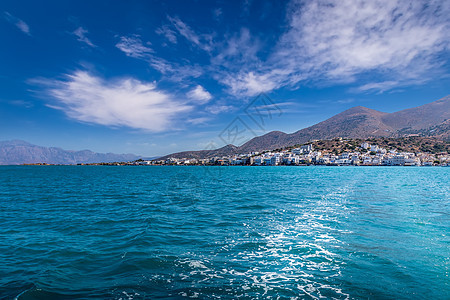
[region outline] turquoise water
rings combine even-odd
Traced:
[[[169,298],[316,299],[450,299],[449,263],[450,259],[450,168],[382,167],[113,167],[79,166],[0,166],[0,299],[78,299],[146,299]]]

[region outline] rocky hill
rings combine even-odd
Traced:
[[[417,153],[421,152],[433,154],[446,153],[450,153],[450,142],[442,141],[431,137],[409,136],[410,137],[392,138],[380,137],[376,138],[360,139],[340,139],[322,140],[311,142],[315,151],[329,151],[338,154],[345,152],[357,151],[361,144],[365,142],[381,147],[388,150],[394,150],[402,152],[408,152]]]
[[[160,159],[170,157],[183,158],[205,158],[224,155],[231,155],[237,153],[245,153],[282,148],[294,145],[307,143],[312,140],[325,140],[339,137],[357,139],[362,139],[382,137],[397,138],[413,135],[436,138],[440,140],[450,140],[450,95],[439,100],[417,107],[407,109],[392,113],[387,113],[360,106],[351,108],[313,126],[288,134],[278,131],[273,131],[261,136],[257,137],[238,147],[230,145],[215,150],[201,151],[189,151],[168,155]]]

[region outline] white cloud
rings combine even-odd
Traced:
[[[289,83],[294,84],[299,81],[291,75],[304,74],[309,78],[323,78],[340,81],[353,81],[356,75],[369,71],[374,71],[397,76],[408,73],[408,77],[423,75],[423,67],[432,65],[432,58],[449,47],[449,24],[448,20],[449,6],[443,2],[412,2],[384,0],[370,1],[356,1],[350,0],[335,2],[321,0],[307,3],[295,2],[291,5],[290,18],[291,29],[283,36],[277,52],[273,59],[282,62],[283,68],[290,71]]]
[[[148,56],[149,54],[154,52],[151,48],[144,45],[143,46],[142,40],[141,40],[139,35],[133,35],[128,37],[124,36],[120,36],[120,42],[118,42],[115,46],[123,52],[128,56],[135,58],[144,58]]]
[[[78,27],[73,33],[77,38],[77,40],[90,46],[91,47],[95,47],[97,46],[93,44],[90,39],[86,37],[86,35],[88,32],[88,30],[87,30],[82,27]]]
[[[168,19],[172,24],[181,36],[185,37],[186,39],[194,44],[201,49],[208,52],[212,50],[212,35],[207,34],[203,34],[199,35],[186,24],[177,17],[172,17],[168,16]]]
[[[261,61],[257,59],[258,47],[247,55],[238,56],[242,45],[254,45],[254,37],[243,34],[241,38],[230,42],[215,59],[224,61],[229,65],[235,63],[240,66],[240,70],[228,70],[227,76],[219,75],[217,79],[229,87],[229,92],[235,95],[250,95],[263,91],[268,91],[284,86],[296,88],[303,82],[319,82],[323,84],[348,83],[358,80],[366,73],[374,74],[377,82],[399,83],[397,85],[419,84],[431,79],[436,75],[442,61],[442,54],[449,51],[450,39],[450,1],[425,1],[377,0],[372,1],[354,0],[331,1],[326,0],[292,1],[287,8],[289,27],[276,44],[266,60]],[[396,84],[384,84],[379,86],[384,89],[395,88]],[[375,89],[377,85],[362,87]],[[371,84],[367,79],[364,83]]]
[[[196,87],[187,93],[187,96],[191,99],[196,100],[196,102],[200,104],[204,104],[208,102],[212,99],[212,95],[200,85],[197,85]]]
[[[239,69],[243,67],[255,66],[256,65],[261,64],[261,62],[257,55],[261,48],[261,44],[259,40],[252,36],[248,28],[242,28],[239,33],[226,38],[219,53],[211,59],[213,64],[230,69]]]
[[[116,43],[116,47],[128,56],[148,62],[150,66],[165,76],[165,79],[176,82],[180,82],[187,78],[198,78],[204,71],[197,65],[181,65],[177,63],[170,62],[162,58],[155,55],[154,50],[147,46],[149,42],[144,45],[139,35],[133,35],[131,36],[120,36],[120,42]]]
[[[228,105],[214,105],[206,107],[206,111],[213,114],[219,114],[221,113],[233,111],[235,108],[234,106]]]
[[[197,47],[206,51],[211,65],[192,65],[188,57],[167,58],[163,55],[158,57],[148,44],[144,44],[138,36],[122,37],[117,47],[129,56],[147,61],[151,66],[162,74],[164,79],[178,82],[188,86],[192,84],[188,78],[196,78],[204,74],[210,74],[218,82],[226,87],[228,93],[237,97],[255,95],[283,87],[297,89],[302,84],[313,84],[328,85],[357,82],[362,86],[353,91],[385,91],[401,86],[422,84],[442,73],[442,63],[449,50],[450,40],[450,23],[448,17],[450,13],[450,1],[419,1],[410,2],[399,0],[343,0],[338,2],[329,0],[301,1],[293,0],[286,7],[287,23],[285,32],[271,45],[272,38],[250,33],[250,29],[244,28],[234,34],[227,33],[219,43],[215,34],[204,34],[198,33],[177,17],[168,17],[170,24],[164,25],[155,31],[159,34],[165,36],[170,43],[179,43],[182,37]]]
[[[336,3],[325,1],[318,1],[303,5],[293,12],[291,20],[292,29],[284,38],[299,50],[293,51],[296,57],[302,56],[304,51],[311,62],[329,77],[348,76],[367,70],[380,69],[400,71],[407,66],[417,58],[423,58],[433,53],[437,53],[448,47],[448,19],[448,15],[438,17],[433,11],[439,7],[438,2],[430,2],[428,8],[424,7],[425,3],[418,1],[412,2],[384,0],[372,1],[352,1],[348,0]]]
[[[357,88],[358,90],[363,91],[377,90],[382,92],[390,89],[399,85],[399,82],[395,81],[382,81],[384,82],[379,82],[369,83],[361,86]]]
[[[278,83],[273,80],[273,76],[277,70],[270,71],[263,61],[258,57],[258,53],[262,50],[263,46],[261,42],[251,34],[249,29],[245,28],[241,28],[240,32],[227,38],[225,42],[220,47],[220,52],[211,59],[211,62],[218,72],[213,76],[216,80],[228,87],[228,92],[233,95],[238,96],[253,96],[262,92],[266,92],[278,87]]]
[[[163,25],[162,27],[158,28],[157,28],[155,32],[159,35],[161,35],[165,36],[167,40],[168,40],[172,43],[175,44],[177,43],[177,39],[175,31],[174,31],[167,25]]]
[[[4,12],[4,16],[6,20],[12,24],[13,24],[20,30],[24,33],[28,35],[32,35],[30,33],[30,29],[27,23],[26,23],[22,20],[14,16],[7,12]]]
[[[29,35],[30,35],[30,31],[29,27],[24,21],[20,20],[16,23],[16,26],[23,32]]]
[[[270,73],[264,74],[256,74],[253,72],[244,72],[237,74],[231,74],[220,81],[225,84],[230,88],[230,94],[237,95],[254,96],[263,92],[267,92],[272,90],[276,88],[276,82],[271,78]]]
[[[189,123],[195,125],[205,124],[210,121],[211,121],[211,118],[207,117],[200,117],[196,118],[193,118],[186,121]]]
[[[57,102],[48,106],[65,112],[67,116],[78,121],[109,126],[120,126],[157,132],[168,130],[174,125],[176,119],[180,119],[180,114],[188,112],[194,108],[176,99],[171,95],[156,88],[155,83],[147,83],[131,78],[125,78],[109,81],[92,75],[85,71],[77,71],[68,75],[66,80],[52,82],[46,81],[45,84],[50,85],[48,92]]]

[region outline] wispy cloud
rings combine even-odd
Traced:
[[[248,28],[241,28],[239,33],[226,37],[224,42],[220,43],[217,47],[219,51],[216,55],[211,58],[211,62],[216,71],[214,76],[217,81],[228,87],[228,93],[238,96],[252,96],[262,92],[266,92],[275,88],[271,79],[269,80],[270,74],[265,74],[261,72],[261,67],[265,63],[257,56],[262,48],[262,44],[258,39],[253,36]]]
[[[429,80],[437,73],[429,72],[440,67],[440,55],[448,51],[450,43],[450,23],[448,17],[450,13],[450,1],[416,1],[412,2],[383,0],[365,1],[344,0],[339,2],[324,0],[315,1],[292,1],[288,6],[287,12],[289,24],[288,30],[283,34],[267,59],[259,63],[252,59],[237,72],[231,72],[222,82],[229,87],[232,94],[238,95],[242,93],[249,95],[285,86],[296,88],[303,82],[317,82],[333,84],[355,82],[358,77],[368,72],[376,74],[377,80],[386,84],[375,84],[365,81],[369,85],[361,87],[361,90],[376,89],[378,85],[382,89],[394,88],[398,85],[415,84]],[[222,56],[226,57],[229,49],[224,48]],[[234,57],[228,56],[229,61]]]
[[[203,34],[199,35],[186,24],[177,17],[172,17],[168,16],[168,19],[172,24],[179,34],[198,47],[203,50],[209,52],[212,50],[212,35],[208,34]]]
[[[77,40],[81,42],[86,44],[91,47],[95,47],[97,46],[93,44],[89,38],[87,38],[86,34],[88,34],[88,30],[87,30],[82,27],[78,27],[73,33],[77,38]]]
[[[200,104],[204,104],[208,102],[212,99],[212,95],[200,85],[197,85],[196,87],[187,93],[187,95],[190,99],[194,100]]]
[[[5,101],[8,103],[15,106],[27,108],[31,108],[35,106],[34,105],[33,102],[23,100],[19,99],[15,100],[13,100]]]
[[[189,123],[195,125],[204,124],[212,120],[211,119],[210,117],[199,117],[197,118],[193,118],[186,121]]]
[[[4,13],[4,17],[9,23],[13,24],[20,30],[24,33],[28,35],[31,35],[29,25],[22,20],[12,15],[8,12],[5,11]]]
[[[362,91],[367,91],[374,90],[382,92],[393,88],[398,86],[400,82],[396,81],[384,81],[382,82],[376,82],[365,84],[357,88],[357,90]]]
[[[121,36],[119,41],[116,45],[116,47],[128,56],[145,61],[152,67],[165,76],[165,78],[171,81],[180,82],[187,78],[197,78],[203,73],[203,69],[197,65],[181,65],[175,62],[171,62],[156,55],[154,50],[148,46],[151,44],[148,42],[144,44],[139,35],[132,35],[130,36]]]
[[[355,102],[355,99],[351,98],[347,98],[345,99],[341,99],[336,101],[336,103],[341,104],[347,104]]]
[[[222,8],[217,8],[212,11],[214,17],[216,21],[220,21],[223,14],[223,12]]]
[[[450,1],[421,1],[407,2],[399,0],[377,0],[371,1],[355,0],[344,0],[337,2],[329,0],[302,1],[293,0],[286,7],[287,25],[285,30],[272,45],[265,40],[260,40],[258,33],[253,33],[247,28],[241,28],[239,32],[233,33],[226,32],[220,40],[215,34],[202,34],[177,17],[167,16],[169,23],[157,29],[156,33],[165,36],[170,43],[179,43],[182,37],[188,41],[196,48],[204,50],[209,64],[194,65],[189,61],[190,57],[166,57],[156,54],[148,43],[141,41],[139,36],[123,37],[116,46],[129,56],[147,61],[149,65],[163,74],[165,79],[184,83],[186,88],[192,84],[188,79],[208,74],[220,84],[226,87],[227,92],[236,97],[249,97],[281,88],[297,89],[302,85],[330,85],[359,82],[360,86],[351,90],[355,92],[377,91],[382,92],[401,86],[422,84],[439,75],[444,55],[448,54],[450,43]]]
[[[323,1],[317,1],[305,3],[294,2],[291,7],[290,30],[283,38],[280,47],[284,51],[276,55],[277,59],[282,58],[292,72],[303,72],[313,76],[322,76],[329,79],[346,80],[353,80],[353,76],[366,71],[378,70],[382,72],[388,71],[400,74],[409,66],[417,61],[432,63],[430,57],[448,48],[449,28],[448,16],[449,6],[444,3],[416,1],[412,2],[379,0],[375,1],[352,1],[348,0],[339,2]],[[298,66],[298,59],[307,64],[303,66]],[[447,12],[438,12],[440,8]]]
[[[223,78],[221,82],[229,87],[230,94],[236,95],[253,96],[263,92],[268,92],[276,88],[276,82],[270,78],[270,74],[256,74],[250,71],[251,72],[242,72],[238,74],[230,74]]]
[[[194,106],[188,105],[166,92],[158,89],[154,83],[143,82],[132,78],[123,78],[112,80],[107,80],[93,75],[86,71],[78,71],[66,75],[66,79],[53,81],[47,80],[34,81],[35,84],[44,84],[47,92],[56,102],[47,105],[52,108],[62,110],[69,118],[83,122],[115,127],[123,126],[136,129],[141,129],[153,132],[161,132],[172,128],[178,119],[182,119],[184,114],[192,110]]]
[[[235,108],[235,107],[231,105],[226,105],[217,104],[209,106],[206,109],[206,111],[212,114],[217,114],[229,112],[233,111]]]
[[[261,49],[262,45],[258,39],[251,35],[249,28],[242,28],[239,33],[230,36],[226,36],[224,42],[220,43],[220,52],[212,58],[211,61],[214,65],[219,65],[230,70],[235,70],[244,67],[254,67],[261,63],[261,61],[258,57],[258,53]]]
[[[144,58],[148,56],[148,54],[155,52],[149,47],[147,47],[151,44],[147,41],[147,46],[143,44],[141,39],[139,35],[138,35],[127,36],[129,37],[123,36],[120,37],[120,42],[118,42],[115,46],[123,52],[128,56],[136,58]]]
[[[165,36],[168,41],[174,44],[178,43],[177,42],[177,39],[175,31],[171,29],[168,25],[164,25],[158,28],[157,28],[155,32],[159,35],[161,35]]]
[[[265,105],[255,106],[255,109],[260,110],[279,110],[281,106],[282,107],[285,107],[294,106],[297,104],[294,102],[277,102],[279,103],[274,103]]]

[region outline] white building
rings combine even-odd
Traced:
[[[270,165],[275,165],[275,166],[280,164],[281,160],[281,156],[276,154],[274,155],[270,158]]]
[[[298,155],[303,154],[308,154],[313,151],[313,145],[311,144],[307,144],[309,145],[303,145],[299,148],[296,148],[291,151],[293,153]]]
[[[301,149],[300,148],[296,148],[291,151],[293,154],[299,155],[302,154],[301,151]]]
[[[418,158],[414,158],[414,157],[412,158],[406,158],[405,161],[404,165],[407,166],[420,166],[420,160]]]
[[[341,154],[341,156],[340,154],[338,158],[341,159],[349,159],[350,155],[348,152],[345,152]]]
[[[352,162],[352,160],[350,159],[338,159],[333,163],[340,165],[350,165]]]
[[[254,157],[253,159],[253,163],[254,165],[258,165],[258,166],[263,164],[264,162],[264,160],[260,157]]]
[[[307,144],[309,145],[304,145],[300,147],[300,148],[303,154],[304,153],[311,153],[309,152],[313,151],[313,145],[311,144]]]
[[[401,166],[405,164],[405,156],[401,155],[397,155],[390,157],[384,160],[383,163],[383,164],[391,166]]]

